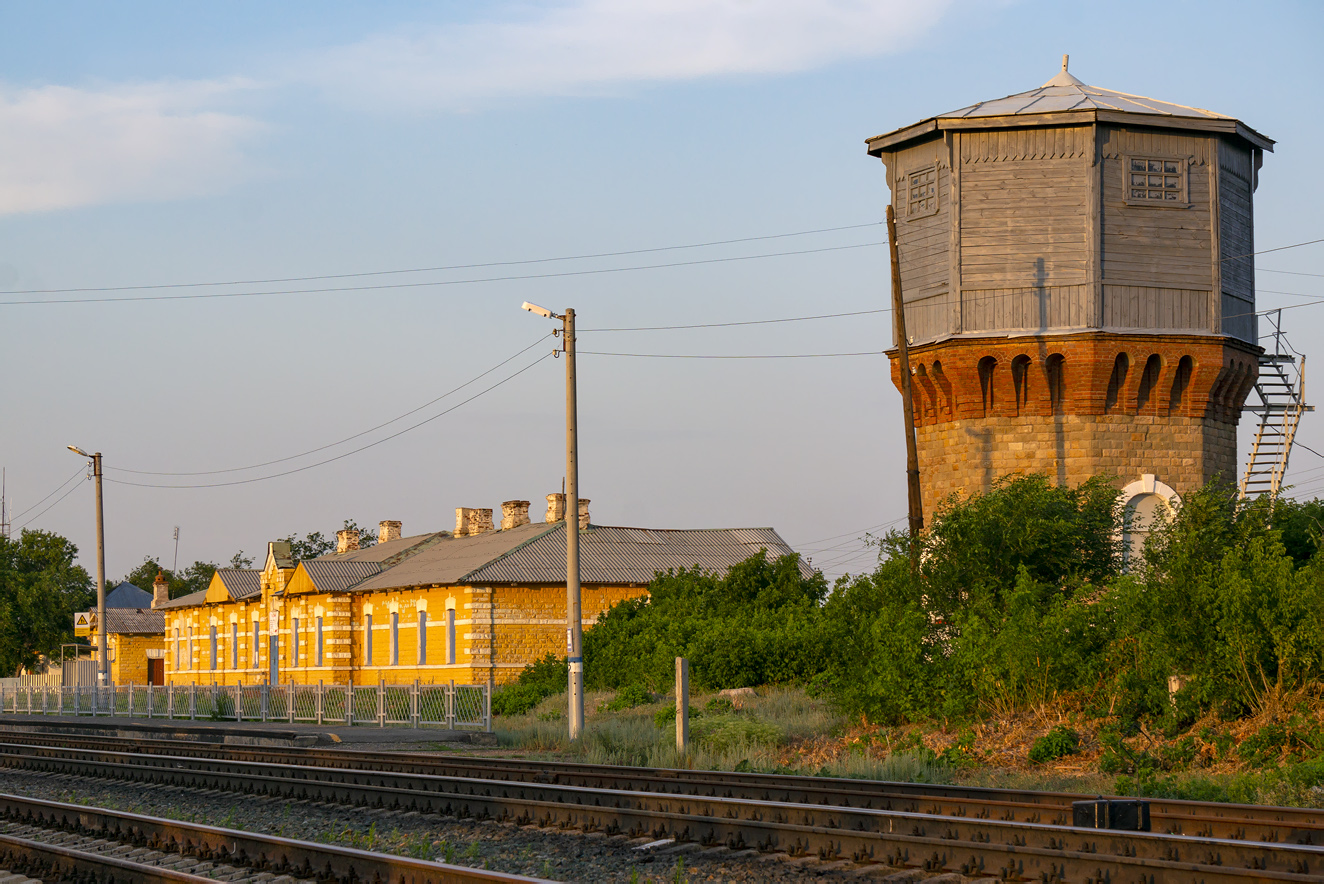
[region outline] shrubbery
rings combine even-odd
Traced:
[[[983,496],[945,502],[916,548],[899,532],[879,539],[879,565],[868,574],[841,578],[830,590],[819,573],[806,577],[796,556],[770,560],[759,554],[720,575],[690,569],[656,576],[647,598],[618,603],[585,636],[585,675],[588,688],[666,692],[672,684],[675,656],[689,657],[692,685],[700,690],[797,682],[878,723],[897,723],[937,717],[960,720],[1036,707],[1070,693],[1091,712],[1127,723],[1151,719],[1173,735],[1210,710],[1229,718],[1272,709],[1285,695],[1324,675],[1324,555],[1318,550],[1324,503],[1240,501],[1231,487],[1213,486],[1187,494],[1175,520],[1152,531],[1141,559],[1123,574],[1116,491],[1101,479],[1073,488],[1056,487],[1041,475],[1005,479]],[[546,658],[497,696],[495,710],[530,706],[565,686],[565,662]],[[1118,770],[1135,770],[1150,763],[1110,748]],[[1066,751],[1061,733],[1040,754]],[[1170,695],[1169,676],[1180,676],[1180,690]],[[1180,759],[1154,759],[1158,769]]]

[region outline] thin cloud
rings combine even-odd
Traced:
[[[933,25],[951,4],[950,0],[821,0],[814,2],[731,0],[587,0],[534,12],[527,18],[398,30],[303,58],[291,77],[323,87],[338,97],[363,105],[464,109],[500,97],[598,94],[632,84],[689,80],[722,75],[790,73],[845,59],[871,56],[897,50]]]
[[[243,143],[263,127],[255,119],[215,110],[227,94],[248,86],[238,80],[225,82],[168,82],[90,89],[53,85],[19,90],[0,88],[0,215],[44,211],[119,201],[169,199],[218,192],[246,174],[241,148]]]

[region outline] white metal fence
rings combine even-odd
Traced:
[[[0,689],[9,689],[21,687],[46,686],[51,687],[63,685],[63,674],[61,670],[56,669],[44,674],[36,675],[32,674],[13,677],[0,678]]]
[[[491,700],[488,685],[458,685],[453,682],[424,684],[417,681],[410,685],[295,685],[123,685],[101,688],[94,686],[0,686],[0,713],[43,715],[82,715],[227,721],[249,721],[374,726],[439,727],[491,731]]]

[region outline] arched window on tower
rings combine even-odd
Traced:
[[[978,364],[978,369],[982,398],[982,416],[987,417],[993,413],[994,405],[994,372],[997,364],[995,358],[991,356],[981,358]]]
[[[1151,398],[1158,381],[1161,370],[1161,358],[1156,354],[1151,354],[1146,361],[1139,387],[1137,402],[1137,413],[1143,413]]]
[[[1045,365],[1051,412],[1055,415],[1063,413],[1065,388],[1064,356],[1060,354],[1050,354],[1047,359]]]
[[[1105,399],[1104,412],[1109,413],[1118,410],[1119,401],[1125,386],[1126,378],[1129,367],[1129,356],[1125,353],[1119,353],[1116,357]]]
[[[1018,355],[1013,359],[1011,367],[1014,387],[1016,416],[1019,416],[1026,413],[1029,391],[1029,374],[1030,358],[1025,355]]]

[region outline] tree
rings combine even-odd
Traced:
[[[86,570],[76,564],[77,547],[66,539],[45,531],[23,530],[18,541],[0,536],[0,672],[17,674],[21,667],[35,665],[41,655],[58,655],[60,643],[73,641],[73,616],[76,611],[88,609],[94,598],[93,583]]]
[[[307,533],[302,539],[292,534],[283,539],[291,544],[291,557],[297,562],[317,558],[334,552],[338,544],[334,537],[328,538],[319,531]],[[353,530],[359,533],[359,549],[365,549],[377,543],[376,535],[369,529],[359,527],[353,519],[343,521],[343,530]]]
[[[146,557],[142,563],[125,577],[121,582],[128,582],[150,592],[155,582],[158,573],[165,573],[167,580],[171,599],[206,589],[219,566],[215,563],[196,561],[181,572],[174,573],[161,567],[157,558]]]

